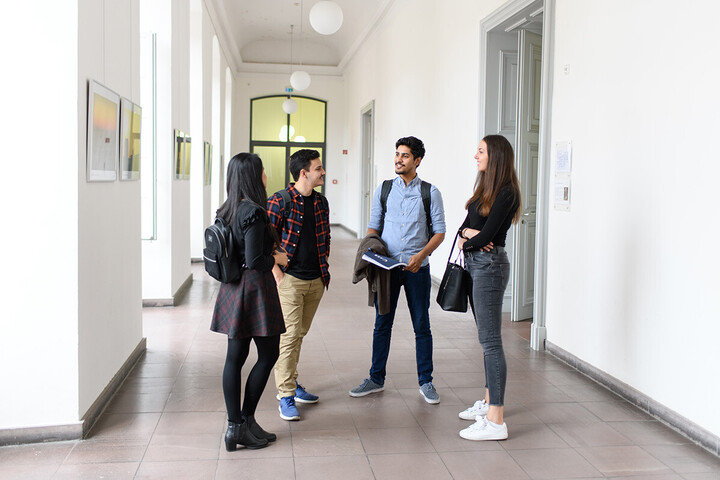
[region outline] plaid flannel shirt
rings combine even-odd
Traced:
[[[277,230],[281,239],[281,245],[288,255],[288,266],[292,263],[293,256],[300,237],[303,222],[302,217],[304,210],[303,197],[294,187],[292,182],[287,188],[292,200],[291,210],[287,220],[283,223],[282,211],[285,207],[281,194],[275,193],[267,200],[267,209],[270,220]],[[325,209],[318,193],[314,201],[317,247],[322,279],[326,289],[330,281],[329,267],[327,259],[330,249],[329,208]]]

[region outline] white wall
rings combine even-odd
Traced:
[[[141,31],[155,33],[157,37],[157,228],[157,240],[143,241],[143,299],[171,299],[190,275],[190,180],[175,180],[173,134],[175,128],[193,136],[192,148],[197,150],[199,143],[190,130],[190,89],[189,66],[190,26],[188,1],[148,0],[141,3]]]
[[[94,79],[131,100],[138,102],[137,21],[138,3],[82,0],[73,3],[48,1],[14,5],[13,15],[2,24],[0,41],[7,46],[23,42],[23,48],[6,51],[14,71],[23,73],[2,78],[3,105],[14,113],[3,129],[13,141],[5,142],[3,156],[18,161],[8,162],[1,187],[4,226],[12,226],[13,235],[2,236],[8,271],[13,273],[12,285],[3,289],[5,311],[0,322],[0,377],[5,394],[0,397],[0,429],[77,424],[142,339],[140,280],[140,191],[138,182],[86,183],[87,80]],[[36,230],[37,234],[17,238],[20,225]]]
[[[123,2],[84,0],[79,2],[78,73],[78,150],[78,233],[79,359],[79,415],[83,415],[132,353],[142,337],[140,198],[140,182],[89,183],[85,181],[87,106],[87,79],[94,79],[135,103],[139,103],[139,61],[138,0]]]
[[[720,65],[717,61],[715,21],[720,15],[720,4],[711,0],[684,3],[668,0],[654,2],[610,0],[557,1],[552,141],[573,141],[572,205],[570,213],[551,210],[548,267],[547,340],[644,393],[719,436],[720,418],[715,400],[720,394],[720,384],[717,380],[719,317],[716,303],[720,258],[714,245],[720,233],[715,204],[720,165],[712,141],[720,129],[719,108]],[[562,73],[566,64],[570,74]]]
[[[347,130],[348,158],[344,161],[348,180],[342,222],[356,232],[360,227],[361,137],[361,108],[371,101],[375,101],[375,133],[374,156],[376,167],[376,185],[395,176],[393,162],[396,139],[413,134],[425,143],[426,155],[417,173],[420,177],[438,187],[444,200],[448,238],[431,257],[431,274],[436,277],[442,276],[454,231],[459,227],[465,216],[464,204],[471,194],[476,173],[476,165],[473,157],[480,135],[478,131],[479,71],[479,40],[480,20],[503,2],[459,0],[441,2],[434,0],[397,1],[380,27],[361,48],[346,68]]]
[[[0,301],[4,310],[0,318],[0,382],[3,392],[0,396],[0,429],[44,425],[61,425],[78,421],[78,181],[84,174],[84,165],[80,167],[78,133],[78,66],[77,62],[78,18],[78,1],[45,1],[13,4],[13,13],[0,18],[0,44],[8,47],[23,42],[23,49],[3,47],[3,66],[15,74],[0,77],[0,94],[4,109],[13,114],[0,117],[0,125],[7,141],[2,142],[3,173],[0,177],[0,209],[4,234],[0,236],[0,249],[4,254],[3,267],[9,279],[0,291]],[[35,234],[20,234],[31,229]],[[52,391],[52,401],[46,401]]]

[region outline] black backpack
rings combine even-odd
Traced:
[[[235,245],[231,228],[222,217],[217,217],[214,224],[206,228],[204,233],[205,245],[203,252],[203,257],[205,269],[210,276],[223,283],[235,283],[239,281],[242,275],[243,265],[241,254],[235,253]]]
[[[432,237],[434,234],[432,226],[431,211],[430,212],[431,200],[430,194],[431,186],[428,182],[421,181],[421,196],[426,215],[426,220],[429,237]],[[385,180],[382,185],[380,200],[382,212],[381,221],[381,231],[384,227],[384,220],[387,207],[387,200],[392,186],[393,180]]]

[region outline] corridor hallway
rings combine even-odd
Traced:
[[[720,460],[546,353],[529,350],[529,323],[504,323],[504,341],[509,371],[505,416],[511,437],[504,442],[472,442],[459,438],[458,431],[470,424],[456,415],[482,396],[483,359],[471,314],[444,313],[433,301],[430,312],[434,339],[435,384],[442,399],[439,405],[427,405],[419,394],[415,370],[413,334],[403,294],[396,318],[385,392],[361,398],[350,398],[347,392],[368,376],[374,310],[367,306],[366,283],[351,284],[352,269],[358,241],[336,226],[332,231],[331,284],[303,346],[299,369],[301,383],[322,399],[315,405],[299,405],[302,420],[290,423],[279,419],[272,376],[256,416],[262,426],[278,435],[278,441],[263,450],[226,452],[223,443],[226,422],[221,383],[226,337],[208,330],[218,284],[206,275],[201,264],[193,265],[194,283],[182,304],[173,308],[146,308],[143,312],[147,351],[86,440],[4,447],[0,448],[0,479],[275,479],[493,479],[500,480],[529,479],[624,478],[662,480],[720,479]],[[247,374],[255,359],[253,348],[243,373]]]

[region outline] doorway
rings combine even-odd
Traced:
[[[545,0],[517,0],[507,4],[483,22],[482,27],[484,78],[484,88],[482,92],[482,122],[481,136],[497,133],[506,137],[515,149],[515,166],[520,182],[522,201],[521,220],[509,230],[506,248],[511,259],[512,274],[505,296],[503,309],[510,312],[512,321],[535,320],[536,284],[536,239],[539,183],[542,179],[538,172],[541,154],[541,125],[543,101],[543,35],[545,23]]]
[[[362,176],[361,183],[361,217],[360,228],[358,232],[358,238],[363,238],[368,227],[372,205],[372,199],[373,173],[374,169],[373,160],[374,130],[374,100],[361,109],[362,119],[362,157],[361,164]]]

